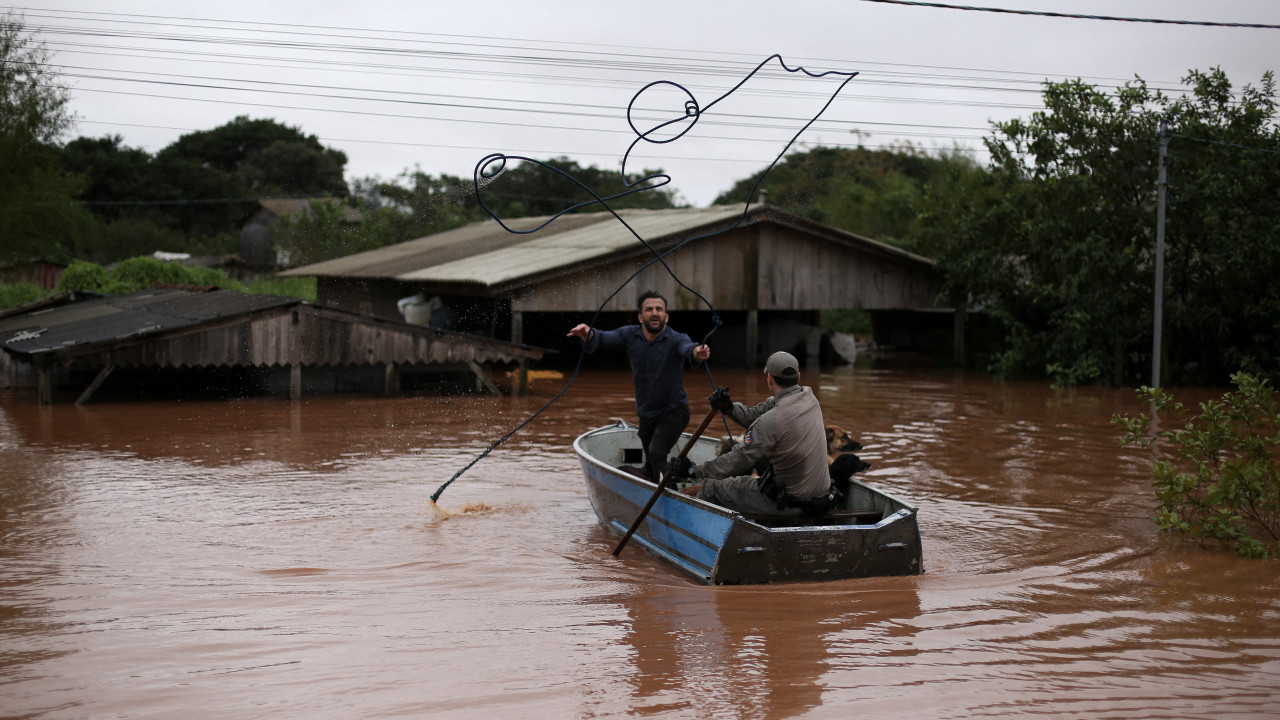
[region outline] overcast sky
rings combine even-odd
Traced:
[[[670,173],[681,199],[699,206],[769,164],[846,77],[811,78],[783,72],[775,63],[721,103],[705,108],[745,78],[760,62],[775,53],[814,72],[858,73],[796,145],[879,146],[908,142],[928,148],[959,147],[983,160],[980,138],[989,133],[989,121],[1029,115],[1038,107],[1042,81],[1078,78],[1108,88],[1137,76],[1177,94],[1187,70],[1222,67],[1236,87],[1258,84],[1264,72],[1280,66],[1280,30],[1209,27],[1044,17],[887,4],[857,0],[581,2],[526,0],[476,2],[280,1],[51,0],[35,5],[6,5],[45,41],[71,90],[71,108],[80,119],[73,136],[122,135],[125,144],[155,152],[187,132],[210,129],[241,115],[285,122],[348,154],[347,178],[394,177],[407,169],[469,177],[480,158],[498,152],[542,158],[566,156],[586,165],[616,170],[635,135],[628,123],[627,105],[649,82],[666,81],[685,88],[706,112],[691,130],[675,142],[637,147],[627,170],[661,167]],[[1197,21],[1280,25],[1280,3],[1275,0],[969,0],[958,4],[1049,12]],[[658,109],[679,111],[685,99],[671,84],[652,88],[637,104],[637,125],[658,123]]]

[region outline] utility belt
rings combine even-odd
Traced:
[[[825,495],[807,499],[798,498],[786,491],[784,484],[776,480],[773,466],[770,464],[761,477],[761,491],[783,510],[797,508],[808,515],[822,515],[838,506],[843,498],[843,494],[833,484]]]

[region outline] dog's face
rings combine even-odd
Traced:
[[[837,426],[829,424],[825,428],[826,432],[827,448],[829,457],[832,458],[844,452],[858,452],[864,447],[858,442],[851,438],[848,432]]]

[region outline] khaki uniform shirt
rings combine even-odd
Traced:
[[[810,388],[797,385],[783,390],[752,408],[737,402],[729,414],[736,422],[749,427],[743,441],[726,454],[698,466],[694,472],[700,478],[722,478],[746,474],[757,461],[766,457],[772,462],[776,480],[783,484],[788,494],[800,499],[809,499],[826,494],[830,487],[824,423],[820,407]]]

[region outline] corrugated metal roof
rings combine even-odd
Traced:
[[[530,241],[613,219],[608,213],[565,215],[535,234],[518,234],[510,232],[493,220],[475,222],[452,230],[340,258],[330,260],[282,272],[280,276],[307,276],[381,278],[398,277],[404,273],[447,263],[479,254],[498,251]],[[532,229],[549,220],[550,216],[517,219],[506,224],[514,230]]]
[[[635,232],[634,234],[609,212],[566,215],[532,234],[513,234],[494,221],[477,222],[435,235],[286,271],[283,276],[378,278],[412,282],[469,284],[487,287],[507,285],[612,255],[642,248],[641,238],[655,247],[677,237],[692,235],[734,222],[744,213],[741,205],[654,210],[630,209],[617,212]],[[932,261],[888,245],[763,206],[753,207],[748,222],[771,220],[803,226],[818,233],[880,252],[931,265]],[[515,229],[536,227],[548,217],[515,219],[506,223]]]
[[[533,234],[513,234],[494,221],[484,221],[412,241],[290,270],[280,275],[303,276],[391,278],[404,281],[455,282],[493,286],[641,246],[642,242],[609,212],[565,215]],[[733,219],[743,213],[742,206],[717,206],[712,208],[659,210],[621,210],[618,214],[648,242]],[[536,227],[548,217],[514,219],[507,224],[515,229]]]
[[[0,342],[5,350],[15,354],[32,355],[61,350],[74,350],[204,324],[263,310],[300,303],[299,299],[260,295],[249,295],[230,291],[194,292],[170,289],[153,289],[120,296],[102,298],[64,305],[0,319]]]
[[[650,242],[695,228],[732,219],[742,213],[741,208],[721,208],[692,211],[619,211],[620,215],[635,233],[607,213],[605,221],[543,237],[534,236],[528,241],[500,250],[477,254],[454,261],[396,275],[396,279],[405,280],[443,282],[466,282],[492,286],[584,262],[642,246],[641,237]]]

